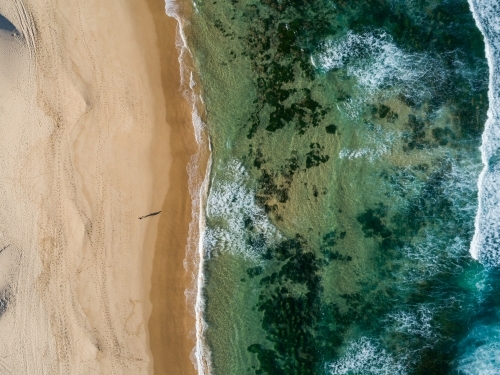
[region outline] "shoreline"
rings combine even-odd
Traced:
[[[2,222],[2,250],[4,278],[0,278],[0,288],[13,292],[0,321],[0,333],[13,338],[0,351],[5,363],[15,373],[44,374],[91,374],[110,373],[195,375],[200,336],[196,316],[201,316],[198,283],[202,270],[198,250],[202,232],[205,174],[210,157],[207,137],[197,113],[204,113],[197,87],[193,89],[195,71],[187,48],[180,48],[178,37],[180,19],[167,15],[165,0],[108,0],[97,2],[58,0],[26,0],[19,2],[0,4],[0,13],[12,22],[22,36],[0,33],[0,41],[11,53],[5,55],[0,77],[9,95],[4,104],[20,110],[2,112],[2,146],[0,160],[4,172],[0,181],[4,190],[3,212],[10,217]],[[183,7],[181,14],[188,14],[190,3],[173,3],[176,12]],[[160,211],[159,215],[138,219]]]
[[[192,57],[187,47],[180,14],[187,16],[191,11],[187,2],[167,4],[162,0],[145,0],[154,19],[162,70],[161,81],[166,103],[166,120],[170,129],[170,143],[172,162],[168,175],[169,188],[161,209],[165,214],[159,219],[151,279],[151,287],[150,298],[152,309],[148,324],[149,340],[153,361],[152,373],[156,375],[171,374],[194,375],[199,373],[195,367],[203,367],[200,362],[200,327],[199,294],[200,258],[198,241],[201,239],[203,215],[200,215],[203,205],[204,188],[206,180],[205,170],[209,163],[208,143],[198,113],[203,112],[197,91],[192,85],[193,81]],[[174,5],[175,15],[168,7]]]
[[[489,106],[482,136],[480,149],[483,168],[477,180],[478,194],[477,200],[478,204],[477,210],[474,222],[474,234],[469,247],[469,253],[473,259],[480,261],[480,250],[481,246],[484,241],[484,234],[481,230],[481,219],[483,212],[483,202],[485,190],[484,182],[488,172],[488,160],[492,152],[491,147],[488,147],[488,137],[493,131],[495,119],[494,107],[496,94],[494,93],[495,85],[494,54],[491,50],[490,40],[482,23],[481,15],[479,14],[478,5],[475,0],[468,0],[469,7],[477,27],[483,36],[485,47],[485,56],[487,60],[489,72],[488,95]]]

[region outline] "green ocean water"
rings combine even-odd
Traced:
[[[496,317],[498,276],[470,258],[469,249],[477,206],[477,179],[482,167],[479,148],[488,105],[488,72],[483,39],[474,22],[467,1],[383,0],[370,1],[310,0],[207,0],[197,1],[191,23],[195,55],[202,82],[213,155],[209,195],[207,204],[205,316],[213,373],[218,375],[249,374],[289,375],[328,374],[475,374],[467,354],[475,321]]]

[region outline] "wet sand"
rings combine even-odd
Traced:
[[[175,44],[177,21],[165,15],[165,5],[163,0],[147,0],[155,21],[161,60],[162,72],[161,80],[166,99],[167,121],[171,130],[170,141],[172,164],[168,176],[169,188],[162,207],[163,212],[168,212],[168,215],[163,215],[159,221],[152,275],[152,286],[150,297],[153,307],[149,323],[149,333],[151,349],[154,360],[154,375],[176,374],[183,375],[193,375],[197,373],[190,357],[195,344],[194,330],[195,320],[192,309],[187,305],[185,291],[191,287],[193,268],[189,262],[185,263],[189,224],[192,218],[191,197],[189,193],[187,168],[190,158],[197,150],[194,139],[190,105],[181,95],[180,68]]]

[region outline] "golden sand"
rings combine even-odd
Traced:
[[[147,0],[154,17],[161,59],[162,73],[161,80],[166,99],[167,121],[171,128],[170,139],[171,156],[173,161],[168,177],[170,183],[167,195],[163,203],[162,210],[170,214],[160,217],[152,277],[152,288],[150,296],[153,308],[149,324],[150,343],[154,361],[154,375],[168,374],[193,375],[197,372],[191,361],[190,356],[195,344],[194,332],[195,320],[186,303],[185,291],[191,286],[193,269],[188,262],[184,265],[188,235],[189,224],[191,220],[191,197],[189,193],[187,167],[191,155],[195,152],[191,114],[191,108],[181,94],[180,69],[177,52],[174,54],[177,22],[174,18],[166,17],[164,2],[160,0]]]
[[[0,335],[4,338],[0,351],[0,374],[195,374],[194,367],[188,357],[195,342],[187,336],[194,328],[194,318],[188,313],[184,293],[191,280],[183,266],[191,210],[186,168],[189,157],[194,151],[189,107],[179,94],[179,69],[174,41],[175,21],[166,17],[162,0],[1,0],[0,10],[21,32],[23,37],[0,32],[0,47],[2,51],[0,82],[5,92],[0,98],[0,188],[0,248],[9,247],[0,253],[0,297],[9,296],[7,309],[0,320]],[[162,210],[161,214],[138,220],[142,216]]]

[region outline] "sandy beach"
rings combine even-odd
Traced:
[[[162,69],[161,83],[166,100],[167,114],[166,118],[170,129],[170,155],[172,162],[168,176],[169,188],[161,210],[170,214],[160,217],[159,221],[152,275],[152,287],[150,297],[153,307],[149,325],[150,343],[154,361],[154,374],[168,374],[191,375],[197,374],[193,362],[193,350],[195,343],[194,329],[195,325],[194,313],[191,306],[186,305],[186,290],[193,287],[192,276],[196,270],[193,264],[186,260],[186,253],[189,225],[192,219],[192,199],[189,192],[187,167],[192,156],[198,149],[193,134],[191,106],[181,95],[180,68],[176,49],[177,21],[173,18],[165,16],[165,3],[161,0],[147,0],[155,22]],[[206,156],[201,159],[200,172],[202,173]],[[180,11],[188,13],[190,9],[185,9]],[[158,169],[162,168],[160,161]]]
[[[179,93],[179,68],[175,46],[175,20],[166,16],[163,0],[7,0],[0,3],[0,13],[13,23],[19,33],[0,32],[1,49],[0,82],[6,89],[0,98],[0,185],[2,189],[0,224],[0,279],[0,336],[8,338],[0,349],[0,374],[195,374],[195,369],[189,357],[195,342],[191,333],[195,323],[187,308],[184,292],[192,280],[183,265],[191,213],[186,165],[195,151],[189,106]],[[159,215],[138,219],[159,210]]]

